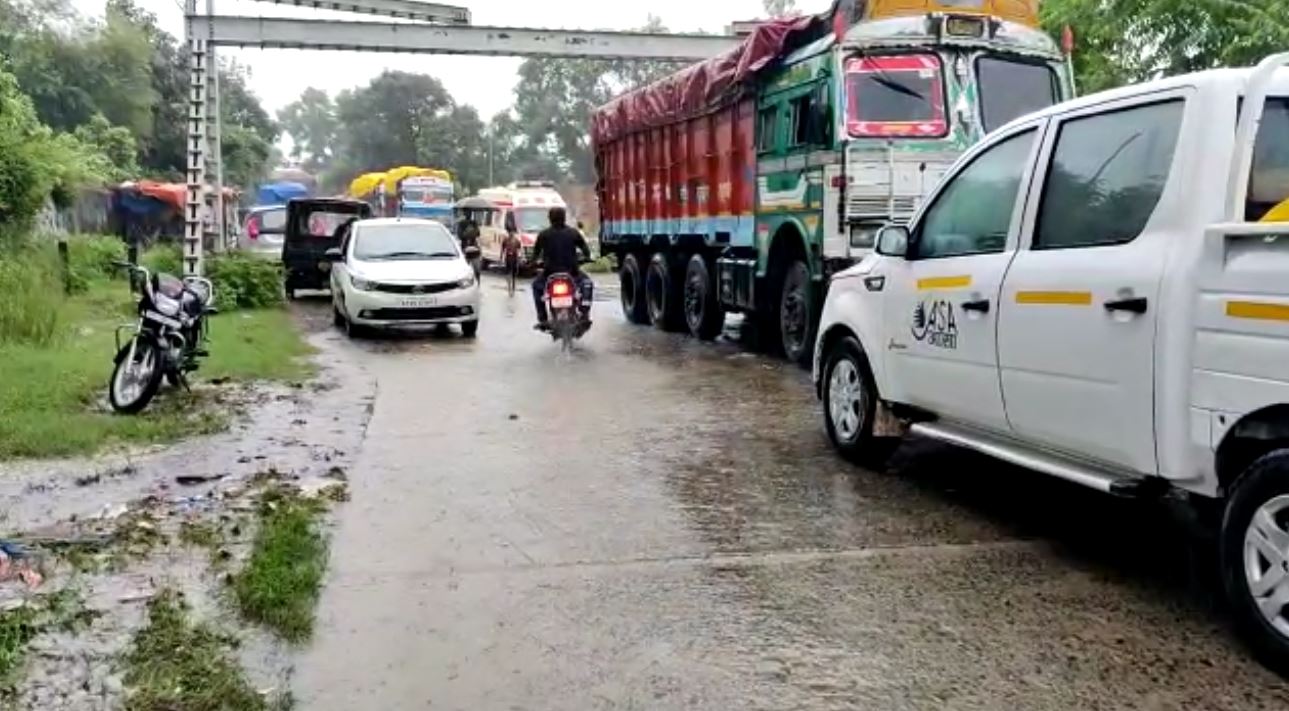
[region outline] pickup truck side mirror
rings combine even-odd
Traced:
[[[326,250],[324,254],[325,259],[330,262],[338,262],[343,261],[343,255],[340,249],[334,247]]]
[[[903,258],[907,257],[910,235],[908,228],[901,225],[885,225],[878,231],[876,243],[876,252],[884,256],[898,257]]]

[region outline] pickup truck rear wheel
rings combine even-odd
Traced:
[[[834,447],[846,458],[861,465],[878,466],[885,462],[898,444],[898,439],[872,436],[878,400],[876,385],[861,347],[855,337],[847,336],[834,344],[824,356],[824,369],[822,375],[822,396],[827,434]]]
[[[1226,504],[1220,532],[1221,566],[1224,585],[1237,624],[1244,638],[1267,665],[1284,674],[1289,674],[1289,449],[1282,449],[1265,455],[1252,464],[1232,487]]]
[[[649,314],[645,294],[645,284],[644,271],[641,267],[639,257],[635,254],[628,254],[623,257],[619,272],[620,288],[620,295],[623,312],[629,322],[642,325],[649,323]]]

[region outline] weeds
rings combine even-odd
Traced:
[[[321,502],[304,498],[280,488],[271,488],[265,491],[259,510],[260,525],[254,539],[251,554],[245,566],[232,580],[233,593],[242,615],[273,630],[289,642],[307,641],[313,630],[313,613],[319,594],[328,556],[327,543],[320,530],[320,519],[325,507]]]
[[[188,711],[261,711],[269,708],[264,698],[254,690],[238,665],[233,652],[237,644],[235,639],[204,624],[194,623],[189,619],[187,608],[178,594],[172,591],[164,591],[148,604],[148,624],[137,633],[126,657],[127,670],[125,681],[130,690],[125,706],[126,711],[158,711],[172,709]]]
[[[29,642],[47,629],[58,629],[72,631],[80,629],[92,622],[96,614],[86,608],[78,590],[65,588],[56,592],[36,597],[20,607],[0,613],[0,691],[4,694],[12,693],[26,657],[26,649]]]

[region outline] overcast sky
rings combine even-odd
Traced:
[[[431,74],[441,80],[457,102],[474,105],[485,120],[511,105],[519,60],[512,58],[392,54],[304,50],[228,49],[220,49],[221,56],[230,56],[251,70],[250,85],[272,114],[298,97],[303,89],[312,85],[334,94],[340,90],[364,84],[387,68]],[[731,21],[755,18],[763,14],[761,0],[642,0],[635,2],[601,0],[443,0],[471,8],[474,24],[500,26],[628,29],[644,25],[651,14],[659,17],[668,28],[677,31],[722,31]],[[216,14],[230,15],[336,18],[353,17],[339,13],[241,0],[215,0]],[[139,5],[156,14],[162,27],[182,40],[183,28],[182,0],[135,0]],[[104,0],[71,0],[82,14],[102,16]],[[797,0],[802,11],[819,12],[831,4],[831,0]]]

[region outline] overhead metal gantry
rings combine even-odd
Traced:
[[[395,23],[362,22],[331,20],[216,16],[205,19],[210,23],[210,43],[221,46],[349,50],[375,52],[408,52],[438,54],[616,59],[624,58],[685,61],[705,59],[728,49],[738,42],[738,38],[718,35],[666,35],[632,32],[618,32]]]
[[[198,13],[197,0],[184,0],[190,73],[187,192],[183,256],[185,275],[201,275],[204,239],[211,236],[216,249],[226,249],[231,233],[225,223],[220,139],[218,69],[214,54],[218,46],[469,55],[694,61],[711,57],[736,45],[741,38],[727,35],[675,34],[472,26],[468,8],[416,0],[256,0],[275,4],[393,18],[400,22],[335,19],[298,19],[216,15],[213,0],[206,0],[205,14]],[[208,176],[214,179],[213,191],[207,184]]]

